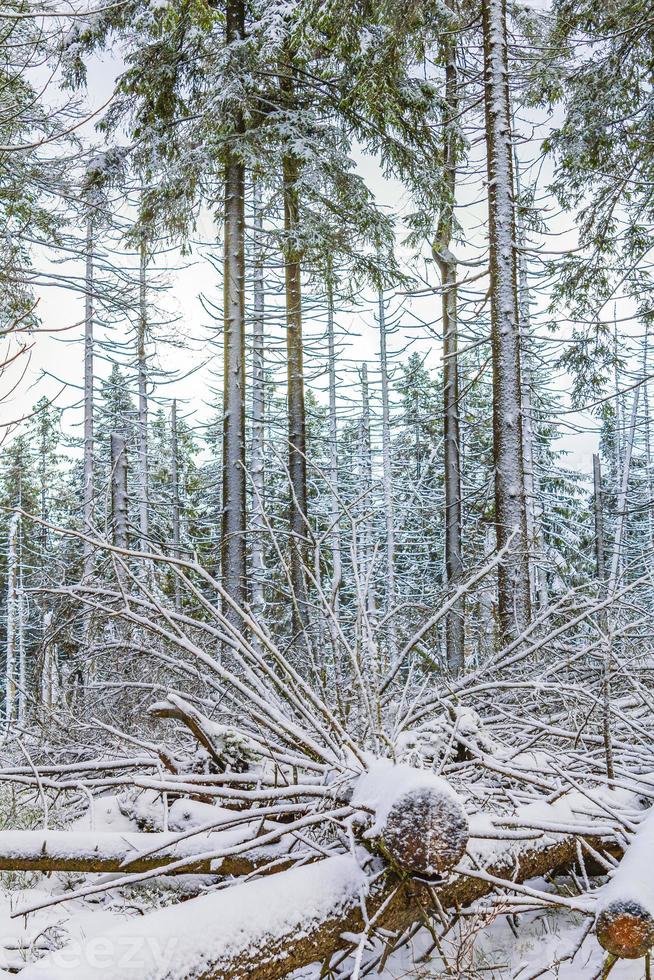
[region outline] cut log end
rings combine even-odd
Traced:
[[[389,812],[383,834],[383,843],[390,858],[396,866],[402,870],[426,879],[441,877],[458,863],[464,853],[469,837],[468,821],[464,810],[456,798],[428,788],[419,788],[409,792],[398,799]]]
[[[596,922],[596,934],[599,942],[606,951],[619,958],[636,959],[644,957],[654,945],[654,917],[637,901],[613,901],[598,914]]]

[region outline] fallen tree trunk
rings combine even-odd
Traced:
[[[642,824],[626,851],[620,864],[602,891],[596,914],[596,933],[599,943],[612,955],[620,958],[635,959],[644,957],[654,945],[654,885],[652,881],[651,858],[654,847],[654,817],[650,816]]]
[[[371,841],[373,849],[381,853],[395,869],[429,878],[437,877],[453,868],[464,854],[469,837],[468,819],[460,801],[447,782],[427,770],[419,770],[406,765],[396,765],[387,759],[377,759],[356,784],[350,801],[354,807],[373,814],[371,825],[364,830],[362,839]]]
[[[352,935],[362,933],[369,927],[364,919],[364,898],[368,922],[388,930],[401,930],[434,911],[434,893],[443,909],[467,906],[494,890],[494,882],[467,875],[464,871],[438,887],[388,870],[372,881],[353,857],[339,856],[269,878],[239,885],[131,920],[101,937],[104,962],[98,963],[94,943],[67,948],[65,963],[60,961],[62,951],[24,970],[20,980],[181,980],[245,980],[278,980],[313,962],[325,961],[352,944]],[[540,842],[498,842],[493,846],[494,857],[484,870],[488,877],[507,879],[517,883],[572,864],[577,856],[577,837],[568,834],[557,841],[545,836]],[[588,838],[595,850],[604,847],[602,840]],[[126,950],[135,958],[133,964],[126,960]]]
[[[97,978],[197,978],[244,976],[281,976],[294,967],[284,965],[289,957],[305,963],[324,956],[342,946],[341,934],[351,920],[362,928],[362,904],[365,897],[371,909],[381,910],[390,897],[392,909],[404,889],[401,879],[408,869],[430,879],[449,871],[463,855],[469,836],[468,821],[462,805],[447,783],[430,773],[378,759],[355,783],[352,798],[354,820],[363,841],[374,852],[384,854],[390,864],[372,889],[359,861],[351,856],[333,857],[265,879],[231,887],[174,907],[129,922],[102,937],[104,948],[111,952],[107,962],[98,965],[93,941],[77,949],[67,948],[28,969],[24,976]],[[140,953],[134,961],[125,962],[124,949]],[[361,860],[368,864],[372,859],[361,849]]]
[[[167,867],[188,858],[182,867],[172,867],[169,873],[194,874],[248,875],[272,861],[276,872],[287,869],[294,859],[287,857],[284,841],[257,847],[257,828],[261,829],[261,820],[253,808],[251,821],[237,829],[220,830],[218,808],[208,806],[202,811],[207,820],[204,833],[151,833],[39,831],[0,831],[0,870],[23,871],[137,874]],[[428,772],[378,759],[356,782],[351,802],[364,826],[362,838],[370,843],[371,850],[381,851],[393,866],[427,877],[437,876],[453,867],[464,853],[468,838],[468,822],[462,804],[445,781]],[[234,845],[239,845],[240,854],[224,855]],[[212,812],[217,820],[213,830],[209,831]],[[210,857],[212,850],[224,853],[218,858]],[[230,814],[222,810],[222,820],[228,821]],[[252,846],[245,850],[241,845],[251,840]]]
[[[45,831],[0,831],[0,871],[76,872],[83,873],[139,873],[160,868],[164,874],[166,867],[188,857],[190,862],[182,868],[174,869],[169,873],[238,875],[251,873],[257,866],[272,859],[273,851],[262,848],[259,853],[222,858],[207,858],[206,853],[212,849],[224,848],[229,837],[232,843],[246,839],[243,833],[220,832],[199,834],[184,841],[178,841],[179,835],[172,833],[75,832]],[[194,853],[203,856],[194,862],[192,858]],[[158,847],[157,853],[149,853]]]

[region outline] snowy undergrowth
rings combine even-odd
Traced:
[[[109,891],[100,895],[53,906],[12,919],[16,910],[75,889],[82,881],[99,880],[101,876],[62,872],[46,875],[39,872],[16,871],[0,873],[0,970],[16,971],[54,950],[75,942],[82,943],[101,935],[121,921],[178,901],[178,889],[184,886],[184,879],[146,882],[132,889]],[[136,820],[124,816],[124,801],[113,795],[93,799],[93,808],[80,815],[78,807],[65,809],[54,800],[48,800],[47,821],[49,829],[65,829],[71,832],[93,830],[100,834],[107,832],[136,832],[139,828]],[[44,829],[43,799],[30,797],[9,786],[0,786],[0,829],[26,830]],[[142,808],[155,808],[156,804],[150,798],[142,803]]]
[[[592,980],[600,976],[604,955],[592,933],[583,938],[588,923],[582,917],[566,910],[525,912],[516,918],[498,914],[490,924],[479,916],[466,916],[463,921],[441,945],[443,957],[433,950],[433,938],[427,929],[422,929],[411,943],[400,952],[391,955],[383,971],[374,975],[384,980],[517,980]],[[645,980],[644,961],[618,961],[611,971],[610,980]],[[317,965],[293,974],[289,980],[318,980],[324,976]],[[335,974],[341,980],[348,974]]]
[[[456,976],[468,980],[534,980],[538,977],[566,980],[593,980],[600,975],[603,957],[594,934],[588,932],[588,919],[566,910],[524,912],[518,916],[507,916],[501,906],[489,913],[487,904],[483,915],[473,910],[464,915],[436,947],[431,932],[423,927],[406,947],[388,957],[383,969],[375,975],[385,980],[432,980]],[[161,879],[126,890],[116,890],[43,909],[12,920],[13,911],[49,896],[74,889],[85,876],[59,873],[48,876],[24,872],[3,874],[0,895],[0,968],[14,971],[69,943],[84,943],[147,911],[176,903],[183,880]],[[82,816],[78,815],[66,825],[69,831],[134,832],[145,824],[156,825],[162,809],[159,795],[147,792],[139,795],[98,797]],[[0,796],[0,818],[4,827],[31,829],[43,828],[43,800],[6,790]],[[171,824],[201,822],[214,807],[180,800],[173,805],[169,817]],[[622,961],[615,966],[610,976],[616,980],[641,980],[645,977],[643,961]],[[324,975],[316,965],[293,974],[293,980],[317,980]],[[61,826],[67,814],[53,805],[48,815],[49,822]],[[546,891],[552,888],[540,879],[536,885]],[[346,980],[347,972],[334,974],[334,980]]]
[[[17,790],[15,786],[0,783],[0,831],[9,830],[32,830],[42,828],[46,822],[50,829],[62,829],[66,823],[66,815],[60,803],[53,799],[48,799],[41,793],[35,794]],[[0,871],[0,889],[3,895],[32,887],[43,877],[37,872],[14,871]]]

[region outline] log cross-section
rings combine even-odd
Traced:
[[[600,895],[596,915],[596,935],[601,945],[611,954],[619,958],[635,959],[644,957],[654,945],[654,888],[651,871],[652,851],[654,847],[654,817],[649,816],[642,823],[626,851],[624,857]]]

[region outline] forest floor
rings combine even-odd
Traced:
[[[446,969],[439,955],[430,954],[433,944],[429,931],[422,929],[412,944],[390,957],[383,973],[376,974],[386,980],[458,977],[470,980],[546,980],[592,980],[601,974],[602,952],[592,932],[580,943],[583,935],[588,932],[588,920],[567,910],[539,910],[522,912],[517,919],[506,915],[499,907],[492,922],[473,912],[465,917],[442,949],[450,967]],[[37,872],[3,873],[0,877],[0,969],[14,973],[50,950],[75,943],[87,943],[124,918],[177,902],[180,890],[199,879],[180,877],[152,882],[127,891],[117,889],[83,899],[76,899],[13,918],[15,911],[60,895],[80,885],[85,876],[59,873],[47,876]],[[144,820],[157,818],[156,806],[143,802],[135,819],[122,813],[116,797],[96,798],[92,821],[88,812],[67,825],[69,831],[130,832],[142,829]],[[644,961],[622,961],[611,970],[611,980],[644,980]],[[316,965],[294,973],[291,980],[318,980],[321,971]],[[20,818],[18,822],[34,824],[35,811]],[[540,879],[536,885],[546,891],[552,888]]]

